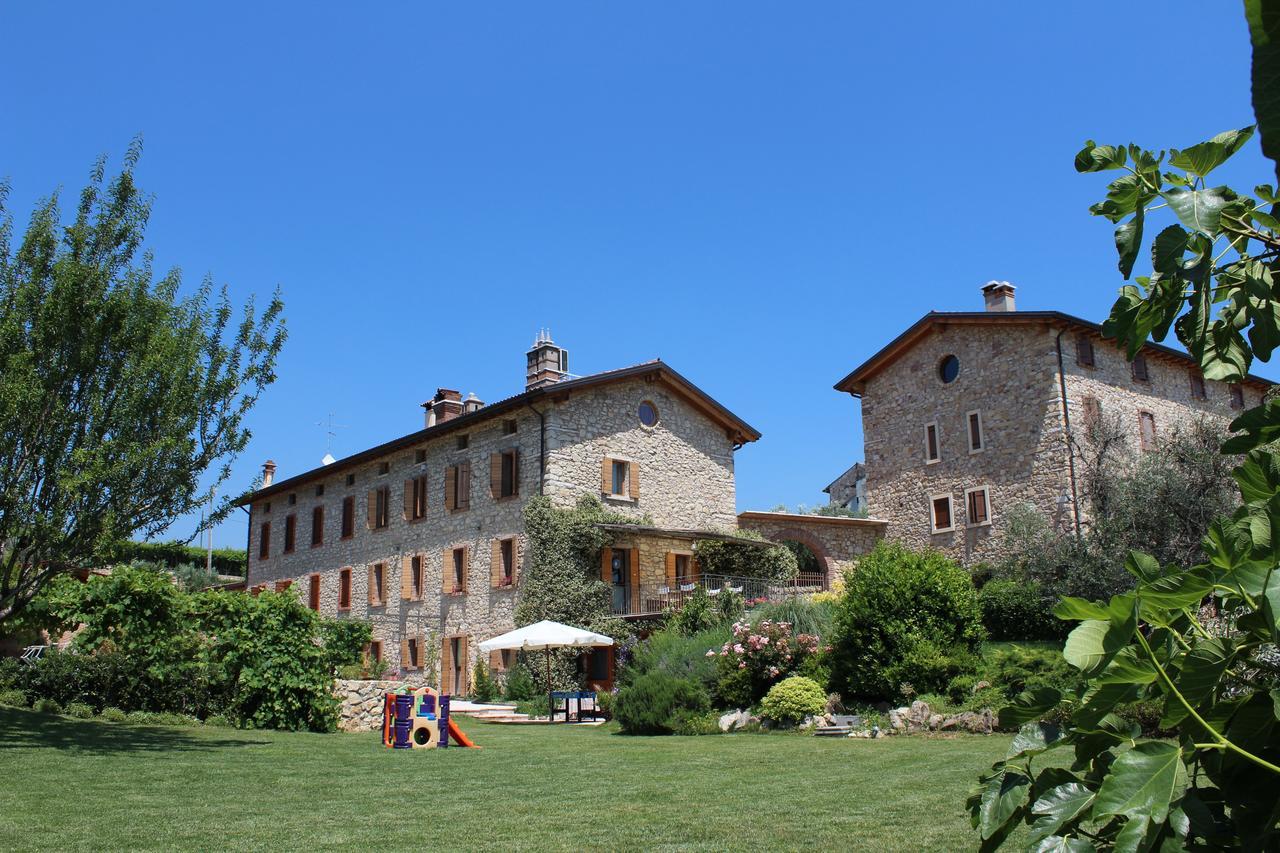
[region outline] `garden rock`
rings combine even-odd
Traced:
[[[719,721],[719,727],[722,732],[729,732],[743,727],[753,722],[758,722],[758,719],[745,710],[738,709],[726,713],[720,716]]]
[[[940,730],[955,730],[981,734],[990,734],[995,728],[995,717],[991,709],[984,709],[978,712],[966,711],[947,718],[941,723]]]

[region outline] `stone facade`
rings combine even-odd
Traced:
[[[1144,348],[1149,380],[1135,379],[1124,354],[1102,338],[1095,325],[1053,312],[1007,312],[989,314],[935,314],[902,346],[891,345],[838,386],[861,397],[869,509],[873,516],[890,520],[888,536],[914,547],[935,547],[966,563],[994,558],[1006,508],[1025,503],[1036,507],[1060,529],[1073,530],[1079,489],[1072,475],[1072,454],[1084,432],[1086,397],[1100,402],[1102,414],[1129,430],[1135,450],[1140,444],[1140,412],[1150,413],[1158,435],[1187,420],[1209,416],[1224,423],[1235,414],[1229,385],[1206,381],[1204,399],[1194,399],[1192,377],[1200,375],[1189,359],[1154,347]],[[971,522],[968,516],[968,491],[986,488],[988,519]],[[950,496],[952,528],[935,532],[932,501]],[[1245,408],[1258,404],[1267,383],[1252,379],[1241,386]],[[943,382],[942,363],[949,356],[959,361],[954,380]],[[980,447],[973,448],[969,421],[975,411],[980,424]],[[1081,339],[1091,342],[1094,366],[1085,366],[1088,347]],[[926,458],[932,443],[936,460]],[[1065,417],[1062,389],[1066,385]]]
[[[735,505],[733,459],[738,437],[679,386],[663,381],[664,364],[656,363],[652,371],[605,382],[569,381],[538,390],[527,405],[512,408],[509,400],[459,420],[422,431],[420,440],[392,442],[385,453],[358,453],[358,463],[337,462],[250,497],[249,588],[291,587],[309,604],[313,582],[319,585],[318,611],[325,615],[369,620],[391,672],[413,680],[426,680],[454,693],[465,693],[480,641],[512,629],[525,541],[522,510],[531,496],[544,492],[556,505],[571,506],[583,495],[596,495],[615,510],[666,525],[712,530],[733,526]],[[499,498],[491,489],[491,461],[495,454],[517,452],[517,495]],[[446,470],[470,463],[469,508],[446,509]],[[507,539],[514,540],[515,579],[509,586],[497,582],[494,560]],[[628,483],[621,496],[610,495],[606,459],[628,462]],[[426,476],[427,503],[424,517],[411,521],[413,479]],[[465,583],[461,592],[454,589],[454,549],[465,549]],[[312,520],[315,507],[323,508],[323,540],[312,546]],[[342,537],[343,506],[354,502],[354,530]],[[643,425],[636,412],[647,401],[657,413],[656,423]],[[380,490],[387,507],[385,528],[373,526]],[[343,573],[350,571],[349,607],[338,606]],[[293,516],[294,548],[285,553],[287,517]],[[437,663],[465,657],[467,664],[436,672]],[[421,589],[411,587],[414,560],[421,561]],[[370,579],[380,573],[382,595],[370,595]],[[264,524],[269,524],[267,555],[260,556]],[[407,647],[411,639],[417,647],[417,667]]]
[[[380,730],[382,726],[384,698],[387,693],[414,686],[403,681],[387,680],[344,680],[340,679],[335,681],[334,692],[340,702],[338,730],[348,732],[359,732]]]
[[[738,518],[739,528],[756,531],[768,539],[776,542],[793,541],[806,545],[816,556],[828,583],[853,565],[858,557],[870,551],[884,535],[888,522],[882,520],[753,511],[741,513]]]

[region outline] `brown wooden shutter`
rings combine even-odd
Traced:
[[[638,463],[633,461],[628,463],[628,475],[629,497],[633,500],[638,500],[640,495],[640,476]]]
[[[694,583],[698,583],[700,580],[700,564],[697,557],[695,556],[690,558],[690,576],[687,582]]]
[[[676,574],[676,569],[677,555],[673,552],[667,552],[666,557],[666,582],[669,587],[674,587],[677,579]]]
[[[411,478],[403,481],[403,518],[410,521],[413,517],[414,503],[414,482]]]
[[[490,479],[489,487],[492,498],[498,498],[502,496],[501,485],[502,461],[502,453],[495,453],[490,455],[490,463],[489,467]]]
[[[467,593],[469,585],[471,551],[469,545],[463,545],[463,569],[462,592]]]
[[[370,565],[367,570],[367,581],[368,579],[367,592],[368,603],[371,607],[376,604],[375,587],[375,565]]]
[[[492,540],[491,551],[491,588],[499,588],[501,580],[501,563],[502,541],[501,539],[496,538]]]
[[[611,584],[611,573],[612,549],[607,547],[602,549],[601,570],[601,580],[607,584]]]
[[[416,659],[414,663],[415,668],[420,670],[424,668],[425,656],[425,645],[427,637],[425,633],[418,633],[416,640]]]
[[[446,547],[442,552],[441,590],[441,595],[449,595],[452,588],[453,569],[452,556],[452,549]]]
[[[471,486],[471,467],[469,461],[461,464],[458,488],[457,502],[459,507],[463,509],[469,509],[470,504]]]
[[[612,459],[605,457],[602,463],[601,480],[601,492],[607,495],[612,493]]]
[[[499,673],[505,672],[505,668],[503,664],[502,650],[493,650],[489,656],[489,666],[491,671]]]
[[[457,506],[456,481],[456,466],[448,466],[445,470],[445,509],[452,512]]]
[[[453,672],[452,638],[447,636],[442,639],[441,670],[439,681],[441,692],[452,695],[455,691],[452,684]]]
[[[635,608],[639,602],[639,587],[640,573],[639,550],[633,547],[630,551],[630,581],[632,605]]]
[[[403,556],[402,561],[400,584],[402,600],[410,600],[412,597],[412,556]]]
[[[402,639],[400,644],[401,648],[400,662],[401,668],[409,668],[411,661],[411,657],[408,638]]]
[[[369,490],[367,494],[367,528],[374,529],[376,525],[377,490]]]
[[[512,494],[517,495],[521,492],[519,487],[520,479],[519,466],[520,458],[518,449],[512,449],[510,452],[512,460]]]
[[[470,675],[469,658],[469,645],[467,636],[459,637],[460,665],[459,669],[461,681],[458,692],[464,696],[468,691]]]
[[[517,536],[512,538],[512,586],[517,584],[520,571],[521,549],[521,539]]]

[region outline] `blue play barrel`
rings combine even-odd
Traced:
[[[396,712],[394,749],[412,749],[411,735],[413,723],[413,695],[397,695],[396,700]]]

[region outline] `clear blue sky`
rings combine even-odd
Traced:
[[[823,501],[822,487],[862,455],[858,403],[830,386],[925,311],[979,309],[981,283],[1002,278],[1017,284],[1019,308],[1058,309],[1101,320],[1119,287],[1109,225],[1086,214],[1104,182],[1074,173],[1071,159],[1084,138],[1179,147],[1250,122],[1247,34],[1239,3],[1149,2],[1085,11],[1071,3],[740,3],[220,4],[37,3],[6,0],[1,7],[0,167],[22,226],[34,201],[60,185],[74,195],[97,154],[119,155],[138,132],[146,138],[139,180],[157,198],[148,238],[159,268],[180,265],[192,287],[208,272],[240,298],[282,287],[290,330],[277,381],[250,417],[254,437],[229,486],[242,490],[270,456],[285,477],[316,465],[326,448],[321,422],[331,411],[342,425],[333,448],[338,457],[419,428],[422,401],[441,385],[495,400],[522,389],[525,351],[541,326],[572,351],[574,372],[587,373],[661,357],[765,433],[737,455],[739,509]],[[1271,174],[1254,140],[1222,178],[1249,188]],[[246,523],[239,512],[216,532],[216,545],[243,546]]]

